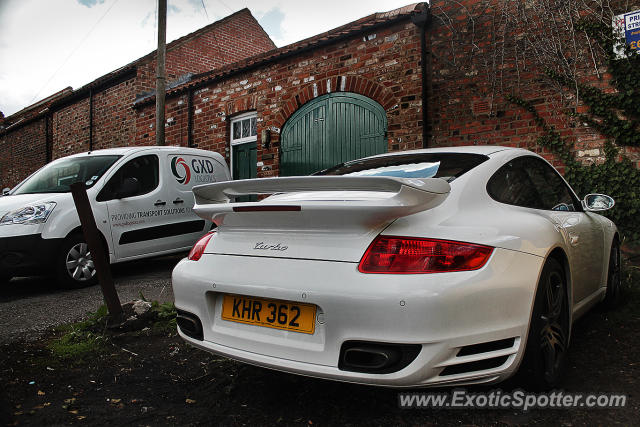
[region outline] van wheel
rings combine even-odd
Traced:
[[[611,249],[608,270],[608,276],[606,292],[604,303],[605,307],[610,308],[614,308],[619,303],[622,284],[621,264],[620,247],[618,242],[615,239]]]
[[[556,386],[564,373],[570,333],[566,277],[564,270],[558,261],[552,258],[547,260],[542,272],[535,298],[533,312],[530,323],[524,359],[521,368],[522,379],[533,390],[539,391],[548,390]]]
[[[58,284],[62,287],[70,289],[75,289],[95,285],[98,281],[91,253],[86,242],[81,234],[72,234],[64,240],[59,252],[56,265]]]

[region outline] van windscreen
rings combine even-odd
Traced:
[[[12,194],[62,193],[70,191],[70,185],[77,182],[84,182],[87,188],[93,186],[97,181],[121,156],[117,155],[105,155],[100,156],[72,157],[58,160],[46,165],[31,176],[18,186]]]

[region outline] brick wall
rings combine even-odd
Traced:
[[[543,74],[545,64],[535,60],[524,44],[525,32],[537,30],[499,20],[504,11],[498,6],[510,3],[500,0],[455,2],[448,0],[432,2],[434,16],[427,32],[427,48],[430,53],[428,114],[429,118],[429,146],[482,145],[501,145],[525,148],[538,152],[562,169],[562,165],[551,153],[537,145],[536,141],[542,134],[532,115],[507,101],[506,96],[513,94],[533,102],[540,115],[573,144],[577,155],[585,163],[602,161],[605,138],[593,129],[561,114],[571,108],[583,111],[584,107],[571,91],[562,91]],[[255,110],[258,117],[258,142],[262,129],[281,130],[285,122],[299,107],[315,97],[340,90],[362,94],[379,102],[387,112],[389,151],[422,148],[420,49],[419,29],[409,21],[398,24],[290,57],[261,65],[257,70],[217,80],[194,90],[193,140],[196,146],[225,153],[229,162],[229,118],[238,113]],[[567,54],[576,58],[571,63],[581,80],[610,91],[609,79],[600,56],[591,54],[583,43],[578,50]],[[168,99],[168,132],[172,129],[171,143],[186,145],[187,109],[185,90]],[[279,134],[272,134],[272,148],[266,151],[258,145],[258,157],[270,170],[258,170],[258,176],[278,175]],[[142,124],[136,135],[136,143],[150,143],[153,138],[153,106],[147,105],[139,110],[137,121]],[[640,150],[626,147],[622,150],[631,158],[640,162]],[[538,40],[545,43],[544,33],[539,33]],[[487,9],[488,2],[497,7]]]
[[[248,9],[244,9],[216,23],[211,29],[206,28],[198,31],[198,37],[188,37],[183,41],[179,40],[166,52],[166,70],[168,82],[188,73],[202,73],[275,48],[274,44],[256,20]],[[139,65],[136,86],[137,93],[141,93],[155,90],[156,57],[153,53]]]
[[[229,162],[229,117],[247,111],[258,111],[258,158],[268,169],[258,171],[258,176],[278,175],[279,133],[289,117],[305,103],[328,92],[344,91],[358,93],[377,101],[386,111],[388,122],[388,149],[392,151],[422,148],[422,118],[419,28],[407,20],[307,50],[261,63],[245,71],[228,70],[227,77],[214,77],[194,88],[181,87],[168,93],[165,126],[168,145],[188,145],[188,112],[191,95],[193,120],[192,139],[195,146],[225,154]],[[429,146],[486,144],[522,147],[539,152],[559,166],[551,154],[538,147],[535,140],[542,134],[531,115],[507,101],[507,95],[516,94],[534,103],[539,113],[575,144],[576,153],[585,163],[602,161],[604,138],[588,126],[567,118],[562,112],[568,108],[585,109],[571,91],[561,91],[543,76],[543,66],[532,52],[530,38],[545,42],[544,35],[512,19],[502,6],[517,7],[523,13],[535,12],[533,8],[546,3],[499,0],[433,0],[433,20],[426,33],[429,53]],[[150,145],[155,143],[155,106],[151,103],[143,103],[130,110],[132,99],[143,88],[152,88],[155,67],[152,56],[141,59],[136,78],[102,94],[96,94],[95,133],[97,147],[129,144]],[[169,54],[168,69],[171,76],[176,77],[187,71],[196,72],[209,71],[224,54],[229,62],[252,53],[242,49],[252,44],[260,52],[274,47],[247,10],[233,14],[235,21],[225,27],[228,31],[210,29],[192,39],[180,40]],[[87,149],[86,101],[81,101],[54,114],[54,157]],[[609,78],[597,52],[589,51],[587,41],[580,39],[574,52],[570,53],[571,65],[579,77],[609,91]],[[262,129],[272,129],[271,149],[262,149],[260,139]],[[640,163],[640,150],[626,148],[625,153]],[[228,36],[243,42],[229,44]]]
[[[53,107],[51,155],[53,159],[89,150],[89,86],[95,86],[93,93],[93,149],[127,146],[135,143],[136,127],[136,114],[133,109],[133,103],[139,93],[155,89],[155,52],[138,60],[136,75],[123,81],[117,79],[111,84],[104,84],[105,76],[74,93],[75,100]],[[169,44],[166,59],[168,82],[188,73],[201,73],[274,48],[274,44],[247,8]],[[37,125],[34,124],[0,135],[0,185],[4,187],[16,184],[34,170],[46,163],[46,140],[43,131],[39,133],[32,130]],[[167,123],[167,142],[186,141],[186,116],[178,121]],[[179,104],[175,110],[168,106],[167,115],[178,114],[183,110]],[[8,157],[12,153],[20,153],[20,166],[14,166],[14,157]],[[13,124],[21,118],[15,115],[6,119]],[[40,125],[44,130],[44,117],[37,121]],[[147,140],[143,143],[154,144],[156,140]],[[143,136],[146,129],[140,129]]]
[[[229,162],[229,118],[239,113],[256,110],[258,118],[258,159],[271,169],[258,172],[258,176],[272,176],[278,173],[278,161],[279,133],[288,118],[302,105],[316,97],[330,92],[343,91],[361,94],[378,102],[387,112],[389,150],[407,150],[422,147],[421,134],[420,78],[419,67],[420,53],[419,30],[414,24],[406,21],[389,27],[375,30],[368,34],[365,41],[361,35],[265,65],[255,70],[211,83],[193,92],[193,141],[195,146],[223,153]],[[187,135],[178,131],[187,128],[187,96],[184,92],[167,98],[167,127],[168,143],[186,145]],[[136,140],[137,144],[150,143],[154,138],[154,105],[148,104],[138,110]],[[271,149],[261,148],[260,134],[263,129],[272,129]]]
[[[85,98],[60,109],[53,114],[53,138],[52,157],[53,159],[89,150],[89,99]]]
[[[46,121],[44,117],[42,119],[34,121],[12,132],[6,134],[0,135],[0,190],[4,188],[13,186],[22,180],[40,166],[46,163],[46,152],[39,146],[39,141],[45,141]]]
[[[539,114],[563,136],[573,143],[577,156],[585,163],[604,161],[603,145],[606,139],[590,127],[569,118],[563,113],[569,110],[584,112],[587,108],[579,100],[576,106],[576,92],[562,89],[543,74],[546,67],[562,71],[562,65],[555,55],[542,55],[533,48],[537,45],[551,44],[553,35],[546,26],[550,23],[546,16],[539,16],[539,20],[524,21],[523,16],[539,13],[544,2],[536,3],[506,2],[502,0],[479,1],[467,0],[458,1],[434,0],[432,4],[433,19],[429,32],[429,43],[432,54],[431,67],[432,89],[429,102],[433,132],[432,146],[485,144],[521,147],[538,152],[557,165],[561,166],[555,157],[535,143],[543,131],[535,125],[533,115],[507,101],[507,95],[517,95],[534,104]],[[560,42],[567,57],[570,71],[575,72],[580,81],[610,91],[609,76],[597,47],[589,48],[589,41],[578,33],[575,46],[569,32],[560,24]],[[634,160],[640,161],[640,150],[626,147],[622,150]],[[617,14],[628,10],[619,8]]]
[[[133,144],[135,132],[135,114],[134,114],[131,100],[135,97],[134,87],[135,89],[134,79],[130,79],[115,86],[110,87],[95,94],[93,101],[93,149],[128,146]]]

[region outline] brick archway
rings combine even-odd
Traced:
[[[399,103],[391,91],[382,85],[371,80],[366,79],[360,76],[336,76],[311,82],[301,88],[298,92],[283,99],[283,104],[281,110],[276,117],[276,126],[281,129],[289,118],[301,107],[308,102],[322,95],[339,92],[353,92],[367,97],[379,103],[383,108],[387,112]]]

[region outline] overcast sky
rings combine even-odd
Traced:
[[[0,0],[0,111],[8,116],[35,102],[69,86],[76,89],[154,50],[157,43],[157,0]],[[247,6],[278,47],[312,36],[376,12],[383,12],[411,4],[412,0],[325,0],[320,2],[301,0],[168,0],[167,42],[174,40]]]

